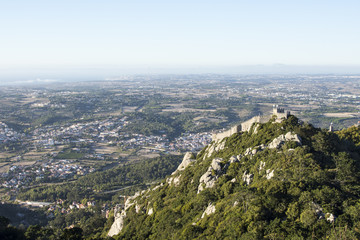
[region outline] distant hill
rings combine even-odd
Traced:
[[[248,132],[241,132],[211,143],[197,154],[186,154],[182,163],[174,173],[156,186],[127,199],[125,206],[119,206],[115,212],[115,220],[109,232],[115,239],[328,239],[360,239],[360,187],[359,180],[360,158],[359,152],[360,139],[358,126],[335,133],[316,128],[306,123],[300,123],[294,115],[280,122],[276,122],[274,118],[266,123],[255,123]]]

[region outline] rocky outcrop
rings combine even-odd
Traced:
[[[215,152],[217,152],[224,149],[225,147],[225,141],[220,140],[216,140],[218,141],[215,141],[209,145],[208,146],[205,151],[206,151],[206,152],[203,158],[204,159],[211,157],[211,155]]]
[[[136,204],[135,207],[136,214],[137,212],[139,214],[142,209],[140,206],[141,205]]]
[[[114,212],[114,221],[107,235],[111,237],[118,234],[122,229],[124,225],[124,221],[126,217],[126,211],[120,209],[122,208],[119,207],[115,207]]]
[[[149,216],[153,214],[154,212],[153,208],[151,208],[147,211],[149,212],[147,213]]]
[[[180,184],[180,180],[181,174],[179,175],[173,179],[173,183],[176,187],[177,186]]]
[[[140,194],[145,192],[145,190],[141,192],[137,192],[132,196],[128,197],[125,202],[124,210],[126,211],[127,210],[133,205],[137,203],[134,199],[139,196],[140,196]]]
[[[239,162],[241,158],[242,157],[235,156],[231,156],[229,160],[230,165],[231,164],[237,162]]]
[[[301,138],[296,134],[289,132],[285,134],[282,134],[276,138],[268,145],[262,144],[258,146],[247,148],[243,154],[235,155],[230,157],[228,164],[226,166],[222,166],[221,161],[222,163],[223,159],[217,158],[213,159],[212,163],[206,172],[202,175],[200,179],[200,183],[198,187],[198,193],[207,188],[213,188],[218,178],[224,171],[226,167],[230,164],[240,161],[243,157],[247,156],[251,158],[260,152],[267,148],[272,149],[277,149],[281,147],[285,142],[289,141],[293,141],[301,145]],[[212,155],[214,151],[218,151],[223,149],[225,145],[225,141],[220,142],[216,140],[214,143],[208,146],[204,159]],[[245,183],[250,186],[254,175],[245,171],[242,178]],[[265,176],[269,181],[274,175],[274,170],[268,169]],[[259,171],[261,171],[265,166],[266,162],[260,162]],[[169,180],[173,182],[173,179]]]
[[[253,177],[254,175],[250,173],[247,173],[247,171],[245,171],[242,178],[244,182],[248,185],[250,185],[253,179]]]
[[[153,191],[154,191],[159,188],[163,186],[165,184],[163,183],[160,184],[156,186],[152,189],[150,190]]]
[[[211,164],[206,172],[200,177],[198,189],[198,193],[199,193],[206,188],[211,188],[215,186],[216,181],[221,174],[223,174],[228,166],[228,164],[224,164],[222,163],[223,159],[221,158],[216,158],[212,160]]]
[[[184,156],[184,157],[181,163],[178,167],[172,174],[172,175],[179,171],[182,171],[188,166],[192,163],[196,161],[194,154],[191,152],[187,152]]]
[[[215,205],[214,205],[211,203],[210,203],[203,213],[201,217],[202,218],[203,218],[207,215],[211,215],[211,214],[215,213],[216,210]]]
[[[124,208],[123,210],[121,206],[116,206],[114,209],[114,221],[107,235],[111,237],[118,234],[122,229],[124,225],[124,221],[126,217],[126,212],[132,205],[136,204],[135,209],[137,213],[141,211],[140,206],[138,206],[136,200],[135,202],[135,198],[139,196],[146,191],[145,190],[141,192],[136,192],[134,196],[128,197],[125,202]]]
[[[285,134],[282,134],[273,140],[268,146],[269,149],[279,149],[285,142],[289,141],[293,141],[300,145],[301,145],[301,137],[296,134],[294,134],[290,132],[289,132],[284,135]]]
[[[270,180],[274,175],[274,170],[267,169],[266,172],[266,177],[265,175],[266,179]]]
[[[336,218],[334,214],[330,213],[323,214],[323,208],[318,204],[314,202],[311,202],[311,207],[315,212],[316,215],[319,220],[325,218],[327,222],[334,223]]]
[[[251,147],[246,149],[243,155],[244,156],[240,155],[241,157],[245,156],[249,156],[250,158],[252,157],[259,152],[260,152],[266,149],[267,147],[266,145],[262,144],[258,146],[256,146],[252,148]]]
[[[181,174],[175,177],[170,177],[166,179],[166,182],[170,185],[179,186],[180,182],[180,180]]]
[[[260,161],[259,167],[259,171],[260,171],[265,168],[266,163],[262,161]]]

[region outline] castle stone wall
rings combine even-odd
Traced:
[[[251,127],[254,123],[263,123],[268,122],[271,118],[271,116],[256,116],[252,118],[241,124],[241,131],[246,132],[244,131],[249,131]]]
[[[220,140],[226,137],[229,137],[235,133],[237,133],[243,130],[241,130],[241,125],[237,125],[235,126],[234,126],[230,129],[226,131],[215,134],[212,135],[212,140],[215,141]]]
[[[226,131],[212,135],[212,139],[213,141],[217,141],[222,139],[226,137],[229,137],[235,133],[249,131],[254,123],[264,123],[268,122],[271,118],[273,116],[269,115],[267,116],[256,116],[244,122],[239,125],[234,126],[230,129]],[[273,108],[273,115],[276,115],[277,119],[275,120],[280,121],[284,118],[287,119],[290,115],[290,111],[286,111],[282,108],[280,108],[277,106]]]

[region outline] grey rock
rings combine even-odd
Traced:
[[[253,174],[249,173],[248,174],[246,170],[243,175],[243,178],[242,178],[244,182],[246,182],[247,185],[250,185],[253,179]]]
[[[278,149],[287,141],[293,141],[300,145],[302,144],[301,141],[301,137],[296,134],[294,134],[290,132],[289,132],[284,135],[285,134],[282,134],[276,138],[269,144],[268,148],[271,149]]]
[[[221,174],[227,170],[228,164],[225,164],[223,167],[221,163],[223,160],[222,158],[216,158],[214,159],[213,159],[209,167],[205,173],[200,177],[198,189],[198,193],[205,189],[206,188],[211,188],[215,186],[216,181]]]
[[[215,213],[216,209],[214,204],[213,206],[212,203],[210,203],[203,213],[201,217],[202,218],[203,218],[207,215],[209,215]]]
[[[196,161],[194,154],[191,152],[187,152],[184,156],[182,161],[180,165],[178,167],[172,174],[174,174],[179,171],[182,171],[188,166],[192,163]]]
[[[274,175],[274,170],[267,169],[266,172],[266,177],[269,181]]]

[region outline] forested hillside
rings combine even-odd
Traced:
[[[115,216],[114,228],[120,233],[113,237],[117,239],[259,239],[358,239],[360,235],[360,195],[359,174],[360,164],[358,128],[352,128],[335,133],[315,128],[308,124],[300,124],[296,117],[292,116],[280,123],[271,120],[267,123],[254,125],[249,132],[235,134],[228,138],[212,143],[197,154],[196,159],[184,159],[187,167],[179,170],[156,187],[128,200],[123,210],[119,209]]]
[[[31,211],[18,205],[0,203],[0,239],[25,239],[29,240],[38,239],[46,240],[51,239],[101,239],[106,238],[107,232],[113,221],[113,211],[109,208],[123,201],[120,195],[127,195],[132,194],[137,190],[144,189],[162,179],[173,172],[181,161],[181,156],[167,155],[159,157],[121,166],[101,172],[97,172],[81,177],[75,181],[67,183],[48,186],[35,187],[31,189],[23,189],[18,196],[19,200],[24,200],[58,202],[53,207]],[[75,208],[64,212],[73,202],[87,204],[87,202],[93,202],[94,206],[79,209]],[[107,210],[110,217],[106,218],[105,210]],[[20,227],[16,228],[8,225],[9,223]],[[27,225],[33,225],[26,229]],[[50,215],[50,209],[53,209]]]

